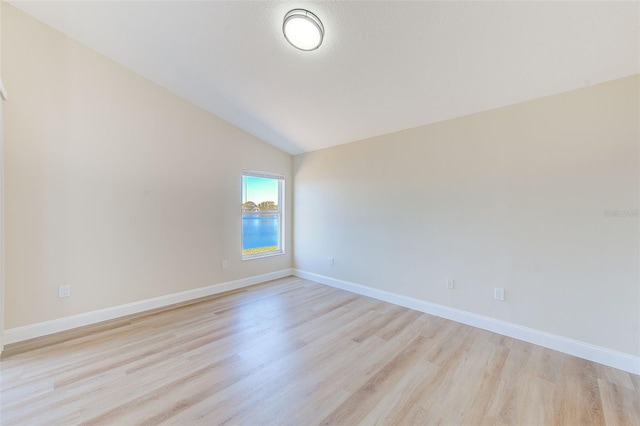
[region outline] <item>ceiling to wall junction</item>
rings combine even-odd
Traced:
[[[173,92],[288,153],[297,154],[491,109],[640,73],[640,2],[629,2],[400,2],[318,1],[314,2],[176,1],[10,1],[12,5]],[[313,52],[295,50],[282,36],[282,19],[288,10],[300,7],[312,10],[323,22],[326,32],[323,44]]]

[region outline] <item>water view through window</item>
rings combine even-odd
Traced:
[[[242,179],[242,251],[243,259],[272,254],[282,254],[282,195],[283,179],[279,177],[273,177],[251,172],[244,172]]]
[[[266,217],[243,216],[243,250],[249,249],[262,248],[277,247],[278,243],[278,219],[276,216]]]

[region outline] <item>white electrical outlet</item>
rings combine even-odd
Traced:
[[[63,298],[70,297],[70,285],[65,285],[67,284],[59,286],[58,291],[58,296],[59,298]]]
[[[331,257],[328,262],[329,266],[334,266],[335,262],[334,263],[334,259],[335,258]]]
[[[502,288],[494,288],[494,297],[496,300],[503,301],[505,300],[505,290]]]
[[[228,262],[227,260],[223,260],[221,266],[221,267],[223,270],[227,270],[228,268]]]
[[[447,288],[450,289],[454,289],[455,287],[455,280],[451,278],[447,279]]]

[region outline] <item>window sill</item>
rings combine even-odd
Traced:
[[[242,261],[251,260],[260,258],[284,255],[284,251],[283,250],[280,250],[276,251],[272,251],[268,252],[260,253],[245,255],[242,256]]]

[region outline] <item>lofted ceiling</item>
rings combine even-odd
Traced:
[[[290,154],[298,154],[499,107],[640,73],[640,2],[498,2],[300,1],[105,1],[9,1],[14,6],[154,82]],[[320,49],[310,52],[297,51],[285,41],[281,29],[283,16],[292,8],[308,8],[321,19],[327,33]]]

